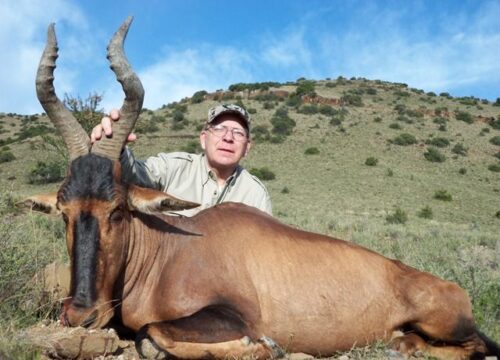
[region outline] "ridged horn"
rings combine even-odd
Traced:
[[[37,72],[36,81],[36,86],[37,96],[43,108],[55,127],[61,134],[65,142],[69,152],[69,157],[71,161],[80,156],[88,154],[90,147],[90,140],[83,128],[72,114],[57,97],[53,83],[54,79],[54,70],[56,67],[55,63],[58,56],[58,52],[57,41],[54,28],[54,23],[49,25],[46,46],[42,55]]]
[[[118,160],[122,148],[125,143],[128,136],[133,129],[142,108],[144,96],[144,90],[140,80],[131,67],[124,53],[123,46],[128,30],[133,18],[129,16],[114,35],[109,44],[107,57],[110,62],[111,68],[115,74],[117,79],[121,84],[126,97],[120,110],[120,120],[113,124],[113,134],[111,138],[104,137],[93,145],[91,152],[108,158],[112,160]]]

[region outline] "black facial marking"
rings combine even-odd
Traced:
[[[89,213],[82,213],[74,224],[73,261],[73,280],[71,292],[73,296],[73,305],[87,308],[91,306],[96,298],[96,287],[95,283],[97,267],[97,260],[99,244],[99,225],[97,219]]]
[[[95,199],[108,201],[112,199],[114,194],[113,169],[113,162],[106,158],[93,154],[89,154],[76,159],[71,163],[70,170],[70,174],[61,188],[59,192],[59,200],[64,202],[77,199]]]

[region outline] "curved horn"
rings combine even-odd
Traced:
[[[108,46],[108,53],[107,57],[111,64],[111,68],[116,75],[117,79],[121,84],[125,95],[125,99],[120,110],[120,120],[113,124],[113,135],[110,139],[104,137],[93,146],[91,152],[108,158],[112,160],[118,160],[120,155],[121,150],[128,136],[134,127],[142,107],[144,96],[144,90],[140,80],[131,67],[123,51],[123,44],[132,20],[132,16],[129,16],[114,35]]]
[[[36,78],[36,84],[37,96],[43,108],[54,125],[60,132],[68,148],[70,161],[82,155],[88,154],[90,147],[90,139],[76,119],[58,98],[53,85],[54,77],[55,62],[58,56],[57,51],[58,51],[57,42],[54,29],[54,24],[49,24],[46,46],[42,55],[39,65]]]

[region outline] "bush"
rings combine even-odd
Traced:
[[[254,127],[253,127],[251,131],[252,137],[256,142],[262,142],[270,140],[270,133],[267,127],[262,125],[258,125]]]
[[[274,180],[275,178],[275,174],[270,170],[266,167],[261,167],[263,168],[252,168],[249,172],[253,175],[257,177],[262,180]]]
[[[332,116],[336,114],[338,112],[332,106],[324,104],[323,104],[319,106],[318,110],[321,114],[329,116]]]
[[[28,182],[31,184],[45,184],[52,183],[60,181],[64,178],[63,174],[64,174],[65,167],[59,162],[54,162],[46,163],[40,160],[35,167],[30,172],[28,176]]]
[[[500,146],[500,136],[495,136],[493,137],[488,141],[492,144],[498,146]]]
[[[496,153],[495,152],[494,156],[499,159],[500,159],[500,151]]]
[[[273,124],[272,132],[277,135],[281,135],[286,136],[291,135],[292,131],[296,124],[296,122],[288,116],[288,111],[282,107],[277,109],[271,121],[272,126]]]
[[[471,124],[473,123],[473,119],[470,113],[462,111],[458,111],[455,115],[456,119],[462,121],[467,122],[465,123]]]
[[[408,146],[417,143],[417,139],[412,135],[408,133],[402,133],[393,139],[392,142],[393,143],[397,145],[404,146]]]
[[[0,164],[3,163],[9,162],[14,160],[17,158],[9,151],[4,151],[0,152]]]
[[[465,175],[467,173],[467,169],[462,167],[463,168],[460,168],[458,172],[460,173],[458,174]]]
[[[495,217],[499,219],[500,219],[500,210],[496,212]]]
[[[252,115],[257,113],[257,110],[254,108],[248,108],[247,110],[249,114],[253,114]]]
[[[500,164],[493,164],[488,166],[488,170],[492,171],[493,172],[500,172]]]
[[[380,117],[378,116],[374,118],[374,122],[379,123],[383,121],[384,120]]]
[[[344,104],[358,107],[362,107],[364,105],[362,101],[362,99],[360,95],[352,94],[344,94],[341,99]]]
[[[309,147],[311,148],[307,148],[304,153],[306,155],[315,155],[320,153],[319,149],[316,147]]]
[[[437,190],[434,194],[434,199],[440,200],[443,201],[451,201],[452,199],[452,195],[445,190]]]
[[[441,148],[449,146],[450,143],[448,139],[440,137],[435,137],[437,138],[428,139],[426,142],[426,144],[435,146]]]
[[[318,109],[317,105],[313,104],[309,104],[311,105],[303,105],[299,108],[298,112],[304,114],[308,114],[310,115],[318,113]]]
[[[426,219],[432,219],[433,217],[433,213],[432,209],[428,206],[422,208],[417,214],[418,217]]]
[[[308,95],[309,96],[314,96],[316,95],[315,90],[315,82],[310,80],[301,80],[298,85],[296,89],[295,94],[298,96]]]
[[[403,224],[407,222],[408,218],[408,217],[405,211],[404,211],[398,207],[398,208],[395,209],[394,213],[386,215],[386,222],[390,224]]]
[[[447,125],[445,124],[449,121],[446,118],[442,117],[437,117],[433,119],[433,123],[434,123],[442,125]]]
[[[452,149],[451,151],[456,154],[459,155],[463,156],[467,156],[468,149],[463,146],[463,144],[459,143],[457,143]]]
[[[440,153],[438,149],[434,147],[428,147],[427,151],[424,154],[425,159],[426,159],[431,162],[436,162],[440,163],[445,161],[446,159],[445,155],[441,153]]]
[[[391,123],[389,126],[389,128],[398,130],[402,129],[401,125],[397,123]]]
[[[370,166],[376,166],[378,162],[378,159],[374,157],[368,157],[365,161],[365,165]]]
[[[288,188],[285,186],[281,191],[282,194],[288,194],[290,192]]]
[[[191,103],[195,104],[200,103],[204,101],[205,95],[207,95],[207,91],[203,90],[202,90],[194,93],[191,99]]]
[[[195,153],[201,153],[203,150],[198,140],[190,140],[184,147],[183,146],[181,150],[185,152],[197,154]]]

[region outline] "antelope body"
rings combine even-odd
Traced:
[[[128,64],[121,48],[132,19],[128,19],[114,36],[108,49],[108,57],[126,95],[119,122],[115,125],[113,138],[102,140],[91,147],[87,135],[58,99],[52,85],[57,48],[53,26],[49,27],[49,35],[37,77],[38,96],[47,113],[66,141],[72,161],[66,178],[57,194],[31,197],[28,202],[32,207],[48,213],[61,213],[66,224],[66,236],[72,271],[70,297],[64,303],[61,315],[64,324],[71,326],[104,327],[113,316],[137,334],[137,348],[143,354],[162,355],[188,359],[212,357],[221,358],[251,355],[260,358],[279,356],[280,348],[322,356],[383,340],[388,340],[395,330],[407,332],[391,341],[391,346],[408,356],[421,350],[440,358],[461,359],[482,358],[488,354],[499,354],[498,346],[476,329],[469,299],[465,291],[455,284],[389,259],[369,250],[341,240],[292,228],[256,209],[241,204],[227,203],[203,211],[191,218],[173,217],[160,214],[165,210],[177,210],[196,206],[163,193],[122,182],[119,158],[120,151],[140,112],[144,94],[141,83]]]

